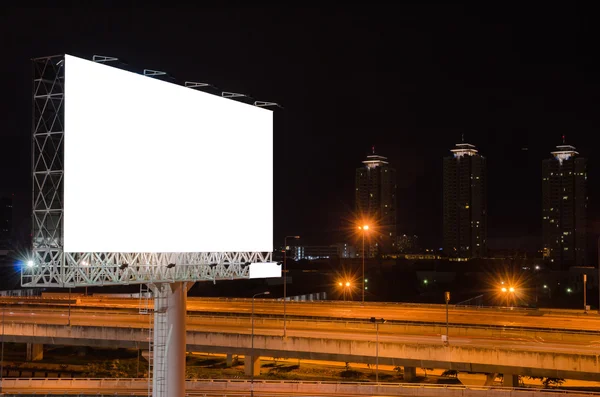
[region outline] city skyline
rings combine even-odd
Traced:
[[[30,201],[30,57],[69,52],[89,57],[95,54],[115,56],[135,66],[164,71],[181,80],[206,81],[226,91],[239,92],[280,103],[284,108],[275,112],[275,172],[274,201],[275,236],[297,234],[316,243],[337,234],[332,242],[340,240],[354,209],[354,165],[360,163],[373,145],[388,158],[392,167],[403,172],[398,175],[397,233],[418,235],[423,247],[442,247],[442,159],[462,134],[489,158],[488,247],[541,247],[541,186],[531,181],[540,180],[541,162],[563,134],[589,160],[588,173],[591,179],[599,173],[597,162],[586,150],[596,143],[595,133],[600,127],[595,115],[600,80],[596,60],[579,51],[596,30],[583,13],[544,9],[544,19],[539,19],[539,10],[521,8],[518,13],[445,6],[428,7],[406,6],[399,21],[391,10],[331,9],[326,16],[304,8],[291,13],[279,8],[249,9],[243,14],[217,8],[201,10],[209,21],[190,30],[178,28],[180,20],[175,13],[145,9],[123,15],[104,10],[75,9],[69,14],[47,10],[12,10],[2,16],[1,28],[6,40],[6,60],[0,67],[7,93],[0,105],[0,144],[7,150],[0,158],[0,191],[15,194],[16,228],[28,221]],[[591,235],[600,233],[598,205],[594,203],[600,187],[590,185],[588,216]],[[102,29],[109,20],[111,28],[105,35],[74,36],[68,33],[80,29]],[[52,30],[21,24],[22,20],[34,21],[48,18],[56,22]],[[143,32],[150,26],[162,29],[162,41],[149,43]],[[271,37],[260,47],[248,32]],[[203,54],[188,53],[190,42],[205,47]],[[517,200],[507,185],[522,193]],[[564,22],[557,27],[549,22],[556,18]],[[242,57],[247,60],[241,68],[237,61]]]

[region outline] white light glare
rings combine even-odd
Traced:
[[[31,260],[30,260],[26,262],[26,266],[29,268],[35,267],[34,266],[34,262]]]

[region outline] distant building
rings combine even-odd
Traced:
[[[290,255],[296,260],[300,260],[304,259],[308,260],[327,259],[335,257],[340,257],[339,249],[337,245],[329,245],[327,246],[294,246],[290,247]]]
[[[557,151],[551,152],[552,157],[542,161],[542,190],[543,196],[542,211],[543,233],[543,254],[551,269],[567,271],[571,266],[583,266],[586,262],[586,219],[587,203],[586,186],[587,182],[586,159],[579,156],[574,146],[564,144],[557,147]]]
[[[466,258],[476,258],[487,257],[487,240],[486,161],[485,157],[481,156],[475,146],[467,143],[461,143],[451,150],[452,156],[443,159],[443,250],[449,257]]]
[[[0,200],[0,249],[8,249],[12,248],[14,236],[13,225],[13,201],[11,197],[2,197]]]
[[[396,238],[396,191],[397,187],[396,180],[396,171],[388,163],[386,157],[376,155],[373,148],[373,154],[368,155],[362,166],[356,170],[355,181],[355,207],[357,215],[374,223],[374,227],[365,243],[365,248],[368,257],[374,257],[379,250],[383,253],[390,253],[395,250]],[[362,242],[358,247],[359,255],[362,251]]]
[[[345,243],[338,243],[334,245],[337,247],[338,256],[341,258],[354,258],[358,257],[358,253],[355,246]]]
[[[414,235],[408,235],[405,234],[397,236],[396,251],[399,253],[412,254],[419,253],[420,251],[418,236]]]

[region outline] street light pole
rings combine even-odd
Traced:
[[[583,283],[584,301],[584,311],[587,315],[587,274],[583,274]]]
[[[287,251],[288,247],[287,246],[287,239],[290,238],[299,239],[301,236],[286,236],[284,239],[284,259],[283,263],[284,267],[283,271],[284,275],[284,287],[283,310],[284,322],[283,335],[285,339],[287,336],[286,309],[287,291],[287,269],[286,265]]]
[[[379,348],[379,336],[378,338],[379,332],[379,324],[384,322],[385,324],[386,320],[382,318],[378,321],[375,317],[371,317],[370,321],[374,323],[375,323],[376,329],[376,383],[378,383],[378,360],[379,352],[378,354]]]
[[[378,383],[378,354],[379,342],[378,333],[379,323],[376,323],[376,383]]]
[[[251,323],[251,354],[250,358],[251,374],[251,397],[255,396],[253,395],[254,372],[254,301],[257,296],[264,295],[268,295],[270,294],[269,290],[264,292],[260,292],[252,296],[252,300]]]
[[[367,225],[363,225],[365,226],[358,226],[359,230],[362,230],[362,304],[364,304],[365,298],[365,245],[365,234],[368,229],[369,231],[369,226]]]
[[[448,291],[445,292],[446,312],[446,339],[445,343],[448,344],[449,342],[449,317],[448,306],[450,299],[450,292]]]
[[[365,248],[364,244],[365,236],[365,232],[363,229],[362,244],[362,251],[363,255],[362,262],[362,304],[364,304],[365,298],[365,285],[364,281],[365,277]]]

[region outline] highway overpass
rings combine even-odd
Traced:
[[[463,371],[580,379],[600,381],[600,373],[598,357],[600,339],[598,331],[546,330],[541,328],[511,329],[476,326],[453,326],[450,331],[450,346],[443,345],[438,331],[446,330],[443,326],[427,324],[388,323],[379,325],[379,364],[405,366],[405,374],[409,380],[416,367],[453,369]],[[4,340],[9,342],[117,347],[145,349],[148,342],[149,316],[129,313],[125,310],[97,311],[92,312],[82,309],[72,310],[70,318],[65,308],[18,308],[13,305],[5,310]],[[328,321],[308,319],[294,319],[288,323],[288,338],[282,338],[282,320],[267,317],[255,319],[254,360],[246,359],[248,373],[257,370],[258,356],[299,358],[348,362],[374,363],[376,358],[375,327],[367,321]],[[187,318],[187,351],[193,351],[238,354],[251,357],[251,324],[247,317],[220,317],[193,314]]]

